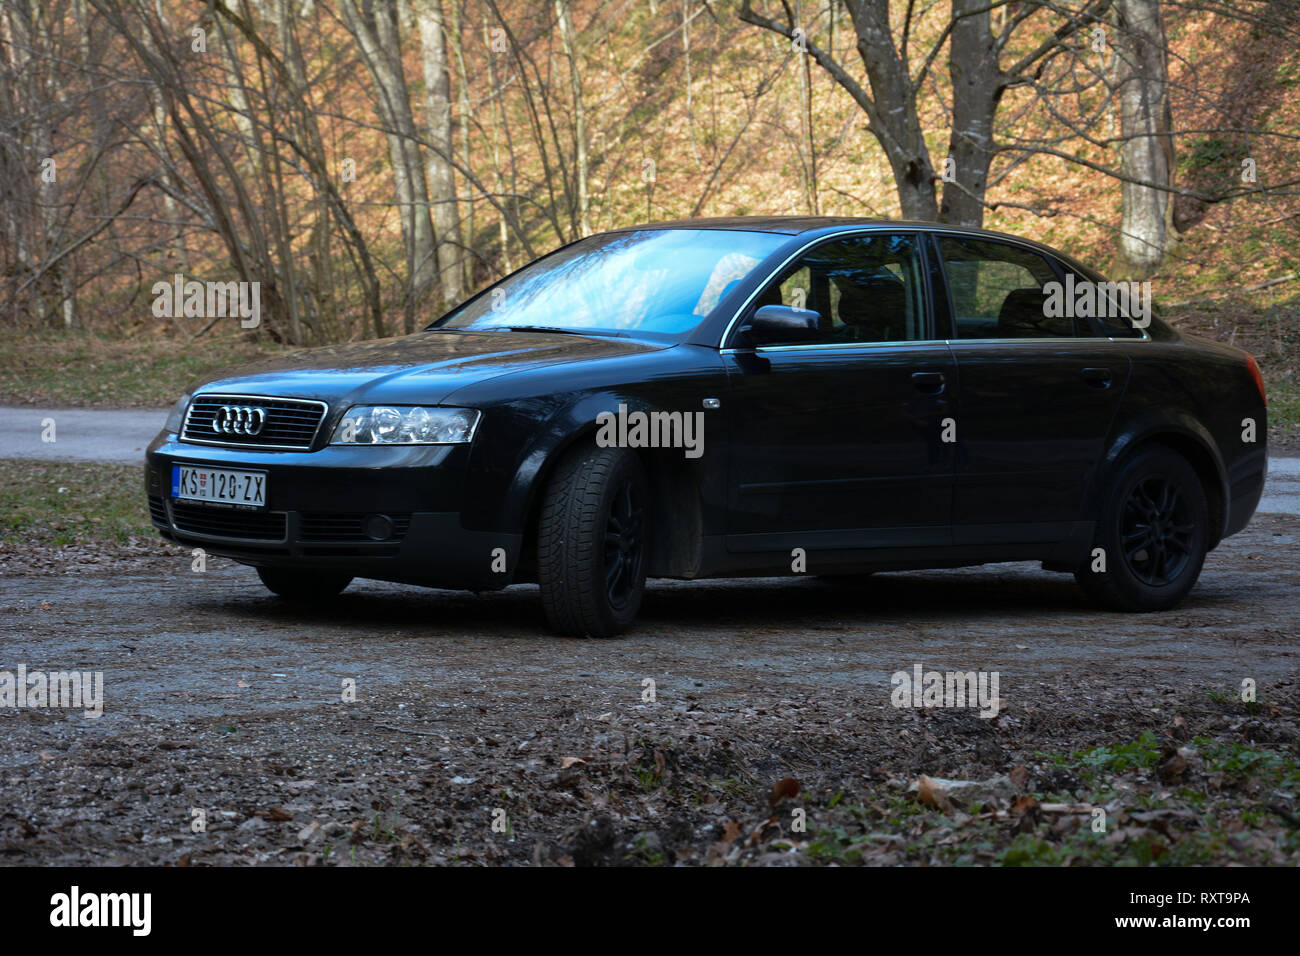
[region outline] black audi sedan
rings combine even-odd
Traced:
[[[1088,596],[1108,608],[1145,612],[1173,607],[1192,589],[1208,551],[1247,524],[1260,498],[1266,473],[1266,403],[1261,376],[1250,354],[1177,332],[1152,314],[1143,288],[1107,280],[1069,257],[1021,238],[930,223],[824,218],[738,218],[661,223],[599,234],[564,246],[492,285],[415,335],[300,352],[203,382],[181,398],[147,452],[146,485],[152,519],[165,538],[252,565],[270,591],[292,600],[333,597],[357,577],[475,591],[535,581],[550,626],[573,635],[610,636],[628,628],[639,610],[647,577],[838,575],[1029,560],[1075,576]]]

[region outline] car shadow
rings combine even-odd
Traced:
[[[1026,566],[998,566],[954,571],[895,572],[863,578],[758,578],[714,579],[690,582],[659,580],[650,582],[634,631],[646,635],[658,629],[683,630],[870,627],[890,622],[981,620],[996,616],[1010,621],[1056,613],[1067,619],[1128,616],[1098,609],[1089,602],[1070,576],[1046,573]],[[324,625],[374,634],[377,630],[508,637],[555,636],[546,630],[537,586],[517,585],[502,591],[474,593],[403,586],[362,580],[331,601],[308,603],[286,601],[267,594],[203,601],[214,612],[275,625]],[[1228,600],[1201,587],[1178,610],[1211,608]]]
[[[986,617],[992,614],[1022,616],[1054,612],[1095,612],[1071,577],[1041,574],[1031,578],[987,569],[978,573],[897,572],[862,578],[795,579],[775,578],[729,580],[723,588],[712,580],[691,588],[672,587],[650,590],[640,616],[646,621],[697,626],[700,619],[750,626],[870,626],[881,622]]]

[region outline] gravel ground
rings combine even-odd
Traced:
[[[1180,610],[1140,617],[1101,613],[1086,605],[1071,579],[1021,564],[839,581],[770,579],[654,584],[638,627],[620,640],[583,642],[544,633],[535,587],[478,596],[356,581],[334,606],[293,607],[265,595],[251,570],[218,559],[196,574],[184,549],[21,553],[0,550],[0,669],[103,671],[105,713],[0,707],[0,863],[243,864],[521,864],[1086,862],[1297,862],[1297,705],[1300,517],[1265,514],[1211,555],[1198,587]],[[1000,713],[986,720],[970,709],[892,707],[892,673],[923,669],[997,672]],[[975,805],[954,797],[962,789],[930,779],[986,781],[990,794]],[[1101,805],[1110,816],[1106,832],[1090,833],[1088,810]],[[1240,701],[1243,679],[1258,685],[1258,702]]]

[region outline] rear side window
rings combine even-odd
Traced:
[[[920,258],[916,236],[908,234],[875,234],[831,240],[814,247],[784,270],[755,301],[751,310],[774,303],[816,311],[819,315],[819,335],[814,344],[862,343],[925,340],[928,336]]]
[[[1045,257],[1027,249],[998,242],[943,235],[937,239],[952,304],[956,339],[1056,338],[1077,336],[1075,320],[1067,315],[1054,315],[1045,306],[1047,299],[1043,286],[1058,280],[1055,272]]]
[[[1111,283],[1096,274],[1085,275],[1076,270],[1062,266],[1067,275],[1067,283],[1071,280],[1075,289],[1085,283],[1091,283],[1097,291],[1097,303],[1088,310],[1101,335],[1119,338],[1141,337],[1145,322],[1136,328],[1133,323],[1135,317],[1131,308],[1129,291],[1133,283]],[[1088,335],[1088,319],[1076,318],[1081,334]]]

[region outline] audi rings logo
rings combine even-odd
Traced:
[[[266,416],[263,408],[249,406],[223,405],[217,409],[212,421],[212,427],[215,432],[226,435],[256,436],[262,431]]]

